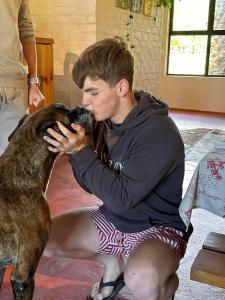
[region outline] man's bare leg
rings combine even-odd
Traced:
[[[126,267],[124,271],[124,279],[127,287],[137,300],[169,300],[174,295],[179,283],[176,273],[179,265],[179,262],[175,253],[168,245],[158,240],[153,239],[149,239],[137,246],[130,256]]]
[[[100,244],[98,233],[96,227],[90,214],[87,210],[83,209],[70,212],[58,216],[53,219],[52,229],[50,238],[45,250],[44,253],[47,257],[62,257],[94,260],[103,264],[104,266],[103,282],[113,281],[117,279],[119,275],[123,272],[127,259],[122,256],[113,256],[98,254],[99,242]],[[99,293],[99,282],[93,286],[91,294],[95,300],[103,299],[111,294],[113,287],[106,287],[102,289],[101,293]]]

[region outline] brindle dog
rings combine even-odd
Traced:
[[[11,275],[11,283],[15,300],[31,300],[33,295],[34,287],[34,275],[39,261],[48,240],[51,228],[51,222],[49,208],[44,195],[54,162],[57,155],[47,150],[48,145],[43,139],[43,135],[47,134],[46,129],[50,127],[58,131],[56,120],[60,122],[70,129],[71,122],[82,124],[85,128],[88,135],[91,129],[91,116],[85,108],[78,107],[72,110],[68,110],[62,104],[54,104],[31,115],[27,115],[21,120],[16,128],[9,138],[9,144],[6,150],[0,158],[0,288],[2,283],[6,265],[14,265],[13,271]]]

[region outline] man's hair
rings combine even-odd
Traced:
[[[130,89],[132,89],[133,82],[134,66],[134,60],[126,44],[121,37],[115,37],[111,39],[111,38],[104,39],[95,43],[84,50],[77,61],[74,65],[72,73],[73,79],[79,88],[83,88],[84,82],[87,76],[93,80],[101,79],[108,83],[109,85],[113,86],[117,83],[122,79],[128,80]]]

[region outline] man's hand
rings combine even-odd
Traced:
[[[54,129],[50,128],[46,131],[55,139],[49,138],[51,137],[45,136],[43,137],[45,141],[47,141],[51,146],[47,147],[50,151],[55,153],[60,152],[66,153],[77,152],[89,144],[87,137],[85,135],[85,129],[81,126],[77,124],[72,123],[71,126],[76,132],[74,133],[72,132],[64,126],[59,122],[57,122],[58,127],[63,134],[63,135],[55,131]]]
[[[31,84],[29,87],[29,105],[32,106],[32,105],[36,108],[43,102],[44,98],[43,94],[40,91],[37,85],[35,84]]]

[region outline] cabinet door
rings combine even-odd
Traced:
[[[40,89],[45,98],[45,99],[42,105],[38,107],[38,110],[54,102],[54,94],[53,73],[53,45],[52,39],[50,39],[36,38],[37,61],[37,66],[38,76],[40,79]],[[36,110],[34,107],[30,107],[30,111],[33,112]]]

